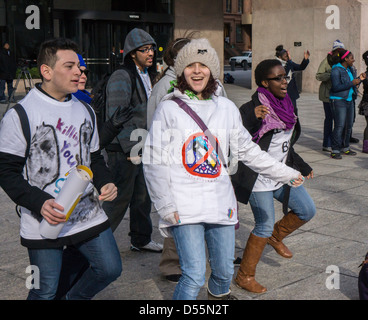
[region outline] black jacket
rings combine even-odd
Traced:
[[[15,58],[13,54],[14,53],[9,50],[5,50],[5,48],[2,48],[0,52],[0,79],[3,80],[11,80],[15,79],[16,75],[16,68],[17,70],[16,62]]]
[[[309,59],[303,59],[303,60],[300,65],[296,63],[291,60],[288,60],[285,67],[286,74],[288,75],[289,71],[293,72],[297,71],[301,71],[305,70],[309,63]],[[288,85],[287,91],[289,96],[293,102],[297,100],[300,97],[296,82],[296,81],[294,73],[291,80]]]
[[[236,196],[238,201],[247,204],[253,188],[258,176],[258,174],[246,166],[242,162],[238,162],[238,171],[231,177]],[[299,121],[297,121],[292,137],[291,142],[286,161],[286,165],[300,171],[303,176],[307,176],[311,173],[312,169],[295,151],[293,147],[300,135],[301,129]],[[254,110],[257,106],[261,105],[256,92],[252,97],[252,100],[241,106],[240,111],[245,128],[252,134],[258,131],[263,121],[257,119]],[[268,132],[262,137],[258,143],[261,149],[267,152],[271,142],[274,131],[273,130]]]

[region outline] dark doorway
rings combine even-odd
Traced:
[[[173,35],[173,25],[169,23],[164,23],[160,24],[135,21],[135,22],[97,20],[96,20],[81,20],[81,23],[74,23],[74,28],[80,26],[81,31],[78,43],[81,49],[81,53],[88,67],[91,71],[88,78],[88,86],[94,86],[104,74],[113,72],[122,62],[124,43],[127,34],[134,28],[140,28],[148,32],[155,40],[157,44],[156,59],[159,63],[162,63],[162,56],[167,44]],[[68,32],[70,25],[65,30],[64,36],[69,37]],[[72,27],[74,35],[79,33]]]

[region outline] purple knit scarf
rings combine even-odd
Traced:
[[[262,122],[260,129],[253,135],[253,140],[258,143],[264,134],[274,129],[291,130],[296,123],[297,116],[294,113],[294,107],[290,98],[287,94],[284,99],[277,99],[271,92],[260,86],[257,90],[259,99],[262,105],[267,106],[270,112],[265,118]]]

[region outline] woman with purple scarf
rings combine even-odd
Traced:
[[[231,177],[238,201],[246,204],[250,202],[255,221],[255,226],[250,235],[245,248],[240,266],[235,281],[240,288],[260,294],[268,290],[255,280],[256,267],[267,243],[273,247],[277,253],[286,258],[292,258],[292,253],[281,240],[314,217],[316,210],[314,203],[304,187],[291,188],[287,186],[266,178],[239,162],[238,171]],[[240,109],[244,126],[252,135],[254,140],[262,149],[281,162],[300,171],[305,178],[313,178],[313,169],[294,151],[293,146],[300,135],[300,125],[291,100],[287,93],[288,78],[282,65],[279,60],[263,60],[255,70],[255,78],[258,88],[249,102],[243,105]],[[275,223],[274,198],[283,204],[284,217]]]

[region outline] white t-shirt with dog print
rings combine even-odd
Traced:
[[[56,198],[61,189],[69,171],[78,165],[83,165],[90,167],[91,153],[99,150],[99,141],[97,129],[86,107],[79,100],[72,96],[70,100],[63,102],[58,101],[49,96],[36,87],[29,92],[26,97],[19,102],[26,111],[30,125],[31,141],[29,156],[25,165],[23,175],[30,185],[37,187]],[[59,237],[69,236],[98,225],[106,221],[107,217],[100,205],[92,184],[90,183],[77,206],[61,231]],[[24,157],[27,145],[22,129],[19,117],[15,110],[10,109],[2,120],[0,128],[0,151],[9,154]],[[21,227],[20,234],[23,239],[36,240],[43,239],[39,232],[40,216],[21,206]]]

